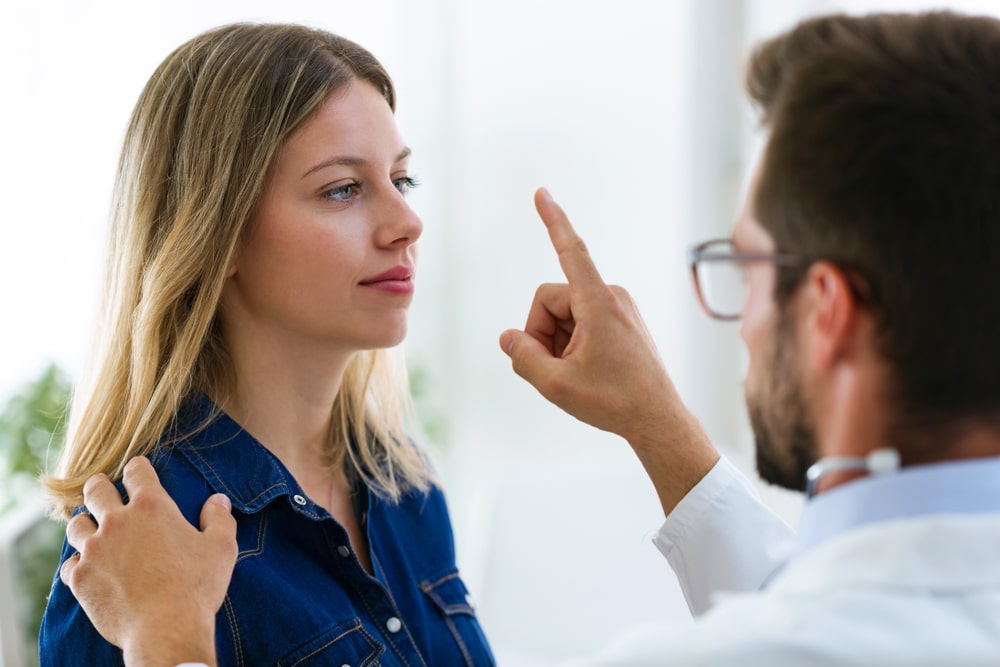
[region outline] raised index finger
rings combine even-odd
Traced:
[[[603,285],[604,283],[583,241],[574,229],[565,213],[544,187],[536,191],[534,201],[538,212],[548,230],[551,242],[557,253],[561,267],[569,283],[574,286]]]

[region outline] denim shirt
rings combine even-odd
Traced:
[[[282,463],[224,413],[204,430],[159,450],[152,460],[163,484],[188,520],[197,526],[201,506],[210,495],[220,491],[231,499],[237,524],[239,554],[228,592],[215,622],[219,667],[254,665],[309,667],[319,665],[438,667],[495,665],[494,660],[456,567],[452,532],[443,494],[434,486],[428,493],[410,492],[395,504],[360,486],[355,501],[361,526],[368,538],[374,576],[368,574],[352,550],[346,530],[324,509],[307,497]],[[56,572],[39,639],[41,665],[123,665],[121,652],[101,638]],[[202,423],[212,406],[203,399],[183,423]],[[62,560],[75,552],[65,543]]]

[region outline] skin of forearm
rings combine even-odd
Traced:
[[[180,615],[171,622],[163,622],[151,627],[137,627],[133,638],[123,647],[125,667],[174,667],[179,664],[189,662],[206,664],[210,667],[216,667],[217,663],[214,641],[214,618],[209,622],[179,623],[178,619],[184,616]]]
[[[651,419],[633,434],[628,441],[653,484],[665,515],[669,515],[686,494],[708,473],[721,457],[694,415],[685,410],[664,412]]]

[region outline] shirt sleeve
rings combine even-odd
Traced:
[[[758,590],[784,564],[793,547],[794,531],[763,503],[749,482],[725,457],[721,458],[705,477],[687,494],[666,519],[653,540],[677,576],[691,613],[696,616],[701,615],[712,606],[716,593]]]

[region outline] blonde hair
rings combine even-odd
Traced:
[[[180,46],[158,67],[140,95],[125,136],[114,195],[105,293],[89,369],[76,388],[67,441],[56,475],[43,478],[56,517],[65,518],[82,502],[82,484],[99,471],[117,479],[129,458],[154,452],[186,401],[199,391],[223,401],[233,394],[236,378],[221,339],[217,311],[226,275],[241,236],[253,212],[267,169],[289,135],[331,95],[356,79],[372,84],[395,110],[394,88],[388,74],[372,54],[353,42],[326,32],[295,25],[237,24],[216,28]],[[432,479],[425,458],[409,439],[413,424],[405,375],[398,351],[374,350],[354,354],[332,409],[329,458],[334,469],[353,471],[375,491],[396,501],[408,488],[427,489]]]

